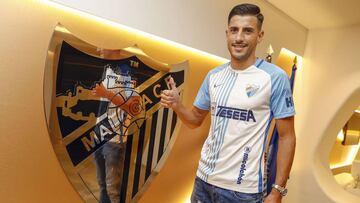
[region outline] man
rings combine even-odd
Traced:
[[[99,106],[101,112],[101,108],[105,108],[110,125],[110,129],[118,135],[111,137],[105,136],[104,138],[107,142],[93,154],[96,166],[96,171],[100,194],[99,201],[102,203],[120,203],[120,198],[121,186],[123,174],[126,146],[126,122],[128,122],[130,118],[129,116],[135,116],[141,113],[141,108],[137,106],[142,104],[140,96],[131,96],[125,92],[131,92],[135,87],[131,85],[131,78],[128,73],[130,69],[129,65],[119,66],[116,64],[107,64],[106,67],[114,69],[123,74],[106,73],[116,78],[126,84],[121,87],[111,83],[107,80],[108,85],[112,87],[111,90],[104,86],[102,82],[96,84],[92,91],[92,94],[109,102]],[[119,50],[113,50],[101,49],[100,54],[107,59],[117,59],[120,54]],[[94,131],[99,131],[97,126]]]
[[[228,18],[228,27],[226,31],[227,44],[231,57],[230,63],[225,64],[210,71],[206,77],[199,91],[191,110],[186,109],[180,102],[178,92],[173,79],[169,79],[170,90],[163,90],[161,102],[164,107],[172,108],[186,125],[193,128],[199,127],[210,110],[211,116],[211,124],[208,136],[203,146],[191,201],[207,203],[214,202],[262,202],[266,188],[266,181],[264,176],[265,166],[264,151],[270,123],[273,116],[276,120],[276,124],[279,134],[279,141],[276,180],[270,193],[263,202],[281,202],[281,197],[287,193],[285,188],[291,167],[295,150],[294,111],[289,81],[285,72],[274,65],[266,62],[255,57],[256,46],[263,39],[262,23],[264,18],[258,6],[250,4],[242,4],[234,7],[231,11]]]

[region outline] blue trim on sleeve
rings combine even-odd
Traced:
[[[210,84],[210,79],[211,75],[212,75],[223,70],[230,65],[227,63],[213,69],[210,71],[209,72],[201,85],[194,102],[193,105],[198,108],[202,110],[210,110],[210,90],[209,92]]]
[[[275,119],[283,118],[288,117],[295,115],[295,111],[289,79],[285,71],[273,64],[264,61],[259,68],[269,74],[271,78],[271,88],[270,109],[273,114]]]

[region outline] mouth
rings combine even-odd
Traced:
[[[236,51],[240,51],[247,47],[249,45],[245,44],[232,44],[232,46],[235,50]]]

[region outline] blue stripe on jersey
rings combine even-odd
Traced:
[[[266,145],[266,141],[268,136],[269,131],[272,119],[273,119],[273,117],[272,113],[270,113],[270,117],[269,118],[267,127],[265,133],[263,144],[261,155],[258,174],[259,175],[258,190],[259,192],[263,192],[263,184],[262,180],[263,180],[262,176],[262,172],[261,168],[262,164],[262,158],[264,154],[264,150]],[[266,173],[265,170],[264,172]],[[264,164],[265,166],[265,163]]]
[[[209,91],[210,85],[210,76],[214,75],[215,73],[223,71],[227,66],[228,68],[229,63],[226,63],[216,68],[211,70],[206,76],[200,88],[193,104],[196,107],[200,109],[206,110],[210,110],[210,95]]]
[[[214,130],[212,134],[212,142],[215,142],[211,144],[210,153],[207,160],[206,159],[207,164],[205,172],[206,174],[206,180],[208,176],[213,170],[213,162],[215,161],[215,157],[214,157],[216,153],[217,147],[219,141],[218,140],[221,134],[222,130],[222,126],[224,126],[224,122],[226,122],[226,119],[220,118],[215,117],[214,126],[215,126]],[[226,95],[226,91],[223,90],[228,90],[227,86],[228,87],[231,76],[231,74],[228,69],[226,69],[223,74],[224,74],[224,77],[220,78],[222,79],[220,83],[216,83],[219,84],[223,84],[213,91],[215,91],[215,98],[224,98]],[[216,104],[219,105],[219,99]]]
[[[266,128],[263,144],[261,155],[258,174],[259,178],[258,185],[258,191],[261,192],[262,192],[263,188],[263,184],[262,179],[263,181],[261,166],[262,168],[262,158],[264,154],[264,151],[268,134],[269,129],[271,124],[272,119],[272,115],[270,112],[270,118],[269,116],[268,124]],[[264,60],[257,59],[256,63],[257,63],[256,67],[260,67],[264,61]]]
[[[227,129],[228,124],[230,119],[222,118],[225,120],[221,130],[220,133],[220,138],[216,144],[216,146],[217,146],[215,151],[216,151],[215,159],[213,161],[211,171],[212,172],[214,171],[216,164],[216,160],[218,159],[220,152],[220,150],[224,141],[225,133]],[[221,105],[226,105],[230,96],[231,91],[232,91],[235,84],[236,79],[238,74],[236,73],[231,72],[231,77],[226,87],[227,92],[226,92],[224,97],[221,102],[218,103]],[[221,97],[220,98],[221,100]]]
[[[228,76],[227,75],[228,73],[226,69],[224,69],[224,71],[218,74],[223,74],[221,75],[223,76],[214,78],[214,85],[224,84]],[[209,139],[209,142],[214,142],[212,141],[216,139],[214,132],[217,132],[219,130],[220,126],[221,125],[214,125],[213,124],[212,129],[211,139]],[[218,97],[218,93],[219,94],[223,91],[215,91],[221,89],[221,87],[214,89],[214,97]],[[213,123],[217,123],[217,121],[215,118]],[[213,151],[212,147],[211,149],[210,147],[209,151]],[[213,147],[214,145],[212,144],[209,146]],[[206,160],[207,163],[210,160]],[[211,156],[211,153],[210,154]]]
[[[256,64],[258,64],[254,66],[259,67],[260,67],[264,61],[263,59],[256,59],[258,60],[254,63]]]
[[[209,145],[211,146],[209,155],[206,161],[205,171],[206,181],[207,179],[209,174],[214,171],[215,167],[216,160],[217,160],[220,149],[223,142],[224,133],[224,129],[226,128],[229,121],[228,119],[215,117],[214,122],[212,134],[212,140],[210,141],[215,142]],[[220,105],[224,105],[224,102],[227,102],[228,99],[236,78],[236,74],[233,73],[227,69],[226,69],[223,74],[225,76],[220,78],[223,79],[220,83],[214,83],[217,84],[223,84],[216,89],[215,88],[215,93],[214,97],[219,99],[217,101],[217,106]]]
[[[213,154],[214,149],[213,148],[215,147],[213,143],[216,138],[217,133],[216,132],[220,129],[221,125],[221,123],[218,124],[216,117],[214,119],[211,131],[211,135],[210,139],[208,139],[206,144],[210,147],[206,147],[208,156],[205,161],[205,162],[201,167],[200,165],[201,171],[205,173],[203,177],[204,180],[207,180],[207,177],[209,173],[210,167],[209,162],[211,158],[211,157],[214,153]],[[228,76],[226,75],[228,74],[227,69],[224,69],[223,72],[217,73],[222,75],[214,78],[214,85],[217,84],[224,84],[227,79]],[[218,87],[220,88],[214,89],[214,97],[217,98],[220,93],[224,91],[215,91],[220,89],[223,87]]]

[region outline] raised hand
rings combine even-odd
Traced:
[[[171,76],[168,82],[170,89],[168,90],[164,90],[161,94],[161,98],[160,102],[163,107],[175,109],[179,106],[180,102],[179,92],[177,88],[173,78]]]
[[[92,90],[91,93],[92,91],[92,94],[98,97],[108,98],[107,97],[109,91],[104,87],[105,86],[101,83],[97,84],[96,85]]]

